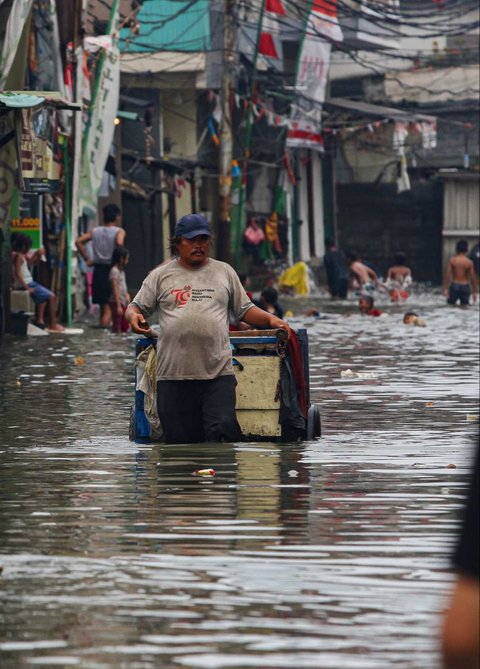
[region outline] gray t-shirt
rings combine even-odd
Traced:
[[[147,317],[158,308],[160,329],[157,348],[157,380],[206,380],[233,373],[231,352],[228,333],[230,311],[238,321],[242,319],[247,310],[253,306],[233,268],[227,264],[210,258],[205,265],[197,269],[186,269],[175,260],[154,269],[145,279],[140,290],[132,301]]]
[[[113,252],[116,246],[116,237],[121,228],[117,226],[102,225],[92,229],[92,244],[93,260],[94,264],[111,264]]]

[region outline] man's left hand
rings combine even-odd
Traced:
[[[270,317],[270,327],[273,329],[284,329],[287,333],[289,339],[290,339],[291,333],[291,328],[288,323],[273,315],[271,316]]]

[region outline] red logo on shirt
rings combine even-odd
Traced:
[[[191,286],[188,285],[181,289],[172,289],[170,292],[171,295],[174,295],[175,303],[178,308],[184,307],[191,298]]]

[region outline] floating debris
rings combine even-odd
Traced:
[[[212,467],[208,469],[203,469],[195,470],[193,473],[194,476],[215,476],[215,471]]]
[[[359,372],[353,371],[350,369],[342,370],[340,374],[341,378],[348,378],[371,379],[376,379],[378,375],[374,372],[369,371]]]

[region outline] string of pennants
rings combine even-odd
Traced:
[[[324,140],[329,135],[334,137],[338,135],[343,137],[367,130],[371,133],[390,123],[395,122],[393,144],[393,148],[401,153],[409,130],[420,133],[422,137],[423,148],[428,149],[436,148],[436,122],[430,123],[420,122],[399,122],[389,118],[384,119],[367,122],[350,123],[339,127],[323,127],[320,132]],[[268,126],[280,128],[285,127],[292,128],[295,124],[289,116],[276,113],[270,109],[263,102],[255,101],[252,105],[253,120],[255,124],[265,118]],[[220,123],[222,116],[221,108],[218,102],[218,95],[213,91],[209,91],[209,100],[215,102],[215,107],[208,120],[208,129],[210,137],[216,146],[220,146],[220,139],[217,132],[216,124]],[[248,99],[235,93],[234,98],[237,109],[248,109]]]

